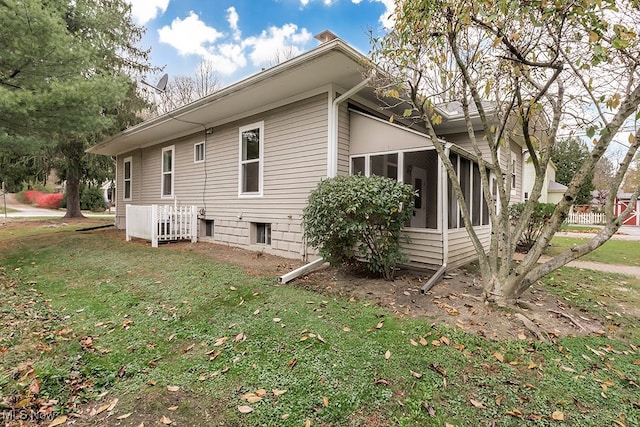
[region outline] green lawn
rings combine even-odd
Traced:
[[[325,297],[290,285],[277,286],[272,278],[250,277],[234,266],[217,263],[199,254],[122,242],[122,237],[113,231],[87,233],[53,230],[55,234],[0,235],[0,245],[10,239],[0,253],[0,328],[0,411],[7,413],[14,407],[37,409],[50,402],[54,415],[70,414],[83,402],[117,403],[108,422],[85,425],[157,425],[164,416],[178,425],[281,426],[396,426],[471,426],[570,425],[575,426],[640,425],[638,319],[616,312],[616,299],[600,298],[604,292],[614,295],[621,279],[611,275],[595,276],[603,285],[580,286],[586,279],[577,270],[565,269],[547,279],[546,287],[568,303],[584,307],[585,316],[602,316],[610,335],[559,339],[549,343],[524,340],[494,341],[435,324],[428,319],[402,319],[368,302]],[[623,285],[638,295],[640,281],[630,279]],[[104,409],[94,420],[110,412]]]
[[[582,260],[621,265],[636,266],[640,266],[640,241],[613,240],[609,240],[599,248],[592,252],[580,258]],[[574,246],[585,242],[587,239],[567,237],[559,237],[557,236],[552,239],[551,246],[547,249],[546,253],[551,256],[556,255]]]

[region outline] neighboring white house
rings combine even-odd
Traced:
[[[568,187],[555,181],[557,167],[550,161],[547,167],[545,179],[544,179],[540,197],[538,201],[541,203],[550,203],[557,204],[562,198]],[[535,170],[527,150],[523,154],[523,200],[524,201],[528,200],[535,181]]]
[[[178,204],[197,205],[199,222],[198,240],[229,244],[289,257],[306,259],[310,252],[303,239],[301,217],[309,195],[323,178],[357,173],[382,175],[413,185],[418,194],[414,216],[406,230],[411,242],[403,245],[413,264],[430,268],[459,266],[474,259],[476,255],[460,217],[457,201],[448,186],[446,174],[429,137],[418,127],[389,122],[390,112],[382,108],[374,90],[363,76],[362,64],[366,57],[329,32],[325,32],[318,47],[169,113],[134,126],[91,148],[88,152],[117,157],[116,200],[116,226],[125,228],[126,205]],[[481,239],[488,243],[490,232],[488,209],[484,202],[478,166],[469,152],[471,147],[461,113],[453,106],[442,111],[444,122],[438,131],[448,143],[449,156],[458,169],[474,225]],[[513,185],[512,200],[519,201],[523,199],[522,145],[516,141],[509,141]]]

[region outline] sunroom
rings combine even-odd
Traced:
[[[416,193],[413,216],[404,229],[410,241],[403,244],[403,248],[409,256],[411,265],[437,270],[447,264],[449,268],[464,264],[474,259],[476,255],[464,226],[457,200],[449,183],[449,179],[430,138],[424,134],[352,109],[350,117],[351,124],[350,145],[350,174],[374,175],[383,176],[412,185]],[[483,196],[479,167],[472,155],[454,144],[447,144],[450,159],[458,173],[461,186],[474,228],[483,242],[487,243],[490,235],[490,221],[488,209]]]

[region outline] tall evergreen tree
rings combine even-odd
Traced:
[[[123,129],[137,120],[135,112],[146,104],[137,96],[131,74],[148,72],[152,68],[148,61],[148,51],[137,47],[144,30],[132,22],[129,4],[123,0],[77,0],[72,2],[61,0],[44,2],[37,0],[0,0],[0,44],[4,47],[0,58],[0,144],[5,145],[10,141],[20,141],[39,140],[51,152],[52,164],[67,183],[67,217],[81,216],[79,201],[80,182],[92,178],[99,179],[103,167],[96,167],[98,161],[88,159],[84,149],[107,135]]]
[[[571,182],[576,173],[579,171],[583,164],[588,158],[590,154],[586,146],[581,140],[573,138],[569,138],[557,142],[552,152],[551,158],[557,169],[556,174],[556,182],[567,185]],[[575,198],[575,204],[580,205],[590,204],[593,197],[592,192],[594,188],[593,180],[595,171],[591,171],[582,183]]]

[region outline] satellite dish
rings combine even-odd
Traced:
[[[163,93],[165,92],[168,81],[168,74],[165,73],[159,80],[157,84],[153,85],[143,80],[140,82],[154,89],[159,93]]]
[[[168,81],[168,75],[166,72],[160,79],[157,84],[155,88],[161,92],[163,92],[167,89],[166,88]]]

